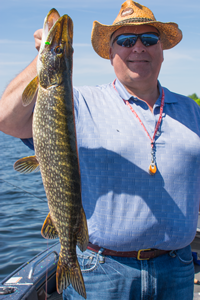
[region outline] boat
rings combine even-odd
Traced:
[[[10,299],[15,300],[62,300],[62,294],[59,295],[56,290],[56,272],[57,264],[59,256],[60,248],[60,243],[56,241],[56,243],[44,251],[40,253],[24,264],[17,269],[4,279],[0,284],[0,300],[6,300]],[[200,283],[200,213],[199,218],[198,225],[195,238],[191,244],[193,255],[196,263],[194,263],[195,269],[195,279]],[[194,296],[193,300],[200,300],[200,284],[195,284],[194,287]]]
[[[62,300],[62,294],[59,295],[56,290],[56,272],[57,264],[59,256],[60,248],[60,244],[61,243],[57,242],[46,250],[40,253],[24,264],[17,269],[4,279],[0,284],[0,300],[6,299],[19,300],[44,300],[48,299],[53,300]]]

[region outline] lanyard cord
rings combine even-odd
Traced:
[[[151,146],[152,148],[155,141],[155,137],[162,120],[162,116],[164,104],[164,91],[162,88],[162,96],[160,109],[160,113],[158,121],[156,125],[154,133],[153,138],[151,138],[147,130],[139,117],[128,101],[129,100],[124,100],[123,98],[123,100],[130,109],[134,114],[139,121],[142,126],[147,134],[151,142]]]
[[[130,104],[128,100],[125,100],[123,99],[124,102],[130,109],[134,114],[139,121],[142,126],[147,134],[151,142],[151,146],[152,150],[151,154],[152,156],[152,162],[150,166],[151,171],[150,169],[149,171],[152,176],[152,171],[154,175],[156,171],[155,161],[154,157],[155,153],[154,149],[155,137],[162,120],[162,116],[164,104],[164,99],[165,97],[163,87],[162,89],[162,96],[161,100],[160,113],[159,118],[154,131],[153,138],[151,138],[146,128],[138,115]],[[115,86],[115,84],[116,78],[113,82],[113,86],[116,91],[118,92]],[[152,170],[154,169],[155,171]]]

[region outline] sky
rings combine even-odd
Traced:
[[[1,16],[0,21],[0,97],[6,87],[12,79],[24,69],[34,58],[37,54],[34,44],[33,34],[37,29],[42,28],[44,19],[51,8],[56,8],[61,15],[67,14],[72,18],[74,25],[74,38],[73,77],[73,83],[75,86],[90,85],[97,85],[112,82],[115,78],[114,72],[109,60],[100,58],[93,49],[91,45],[91,33],[93,21],[96,20],[102,24],[111,25],[117,16],[119,12],[122,2],[118,0],[34,0],[0,0],[0,12]],[[172,49],[164,51],[164,60],[159,77],[162,86],[166,87],[172,91],[187,96],[196,93],[200,99],[200,19],[200,0],[138,0],[140,4],[144,5],[151,9],[158,21],[167,22],[174,22],[178,24],[183,33],[183,39],[177,46]]]

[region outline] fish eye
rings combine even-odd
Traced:
[[[63,53],[63,49],[59,46],[57,46],[54,50],[55,53],[58,54],[62,54]]]

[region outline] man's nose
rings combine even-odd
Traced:
[[[132,52],[137,52],[138,53],[145,52],[146,48],[141,41],[139,37],[138,38],[135,44],[132,48]]]

